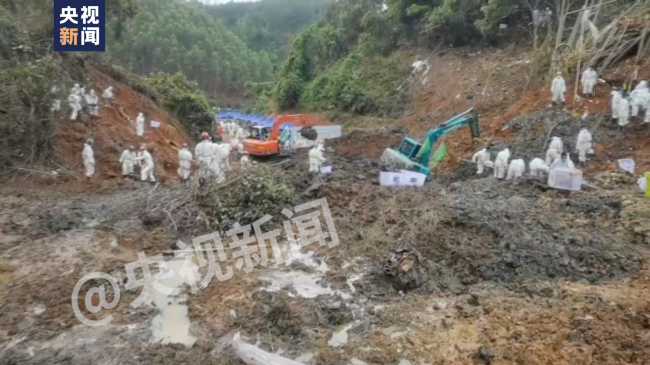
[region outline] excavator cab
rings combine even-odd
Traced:
[[[408,137],[406,137],[402,142],[398,150],[401,155],[403,155],[411,160],[415,160],[417,155],[420,150],[422,146],[420,143]]]
[[[297,115],[285,115],[277,117],[274,122],[272,127],[268,127],[256,126],[251,128],[250,132],[251,136],[243,140],[244,150],[252,156],[263,157],[268,157],[280,155],[280,127],[286,123],[290,123],[296,126],[305,126],[312,125],[304,115],[299,114]]]
[[[271,131],[271,127],[257,126],[251,126],[249,130],[249,135],[248,139],[251,139],[260,141],[264,141],[268,140]]]

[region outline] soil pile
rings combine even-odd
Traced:
[[[59,116],[59,125],[53,143],[57,157],[64,161],[74,171],[83,177],[83,165],[81,154],[84,141],[89,138],[93,138],[95,142],[94,148],[96,164],[96,177],[100,180],[109,180],[121,177],[121,167],[119,161],[122,151],[132,144],[137,149],[142,142],[154,149],[153,157],[156,164],[156,176],[174,176],[178,167],[178,150],[183,143],[193,144],[179,123],[166,112],[162,110],[149,98],[133,90],[126,85],[113,79],[108,75],[92,68],[87,74],[97,94],[101,96],[104,90],[109,86],[113,86],[115,98],[111,106],[100,102],[100,117],[92,117],[85,115],[72,122],[64,110]],[[143,139],[136,137],[135,119],[141,111],[146,116],[145,135]],[[150,121],[160,122],[160,128],[151,128]]]

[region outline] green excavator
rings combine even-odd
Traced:
[[[430,176],[431,172],[429,164],[432,149],[436,141],[443,136],[457,129],[465,126],[469,126],[473,138],[479,137],[478,115],[473,108],[455,116],[444,123],[428,131],[422,143],[406,136],[397,150],[387,148],[382,155],[380,159],[380,166],[388,170],[396,170],[401,169],[414,171]]]

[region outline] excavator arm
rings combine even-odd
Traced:
[[[269,138],[269,140],[277,140],[280,135],[280,128],[283,124],[287,123],[291,123],[297,126],[310,126],[311,124],[307,118],[302,114],[298,114],[296,115],[283,115],[276,118],[273,125]]]
[[[388,170],[403,169],[416,171],[428,175],[430,174],[429,163],[432,149],[439,138],[455,130],[469,125],[473,138],[479,137],[478,117],[477,113],[472,108],[450,119],[444,123],[430,130],[427,134],[422,144],[411,138],[405,137],[398,150],[394,150],[387,147],[380,159],[380,165]]]
[[[419,162],[424,166],[428,166],[431,153],[433,147],[439,138],[452,132],[453,131],[466,126],[470,126],[473,139],[479,137],[478,116],[473,108],[455,116],[444,123],[436,127],[428,132],[425,138],[425,140],[416,157]]]

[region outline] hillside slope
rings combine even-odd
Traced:
[[[193,144],[179,122],[159,107],[149,98],[133,90],[129,86],[115,80],[108,75],[96,69],[90,69],[88,73],[89,78],[95,86],[95,90],[99,94],[109,86],[114,86],[115,98],[113,105],[100,105],[100,116],[92,119],[84,116],[76,121],[70,121],[67,114],[59,116],[60,125],[53,141],[56,154],[63,162],[71,167],[79,176],[83,176],[83,165],[81,154],[84,141],[88,138],[93,138],[95,142],[95,157],[97,165],[96,175],[99,181],[121,179],[121,168],[118,160],[122,151],[130,145],[137,147],[143,142],[153,148],[157,179],[162,181],[175,175],[178,167],[177,150],[184,143]],[[135,119],[139,112],[144,112],[147,120],[143,141],[139,141],[135,131]],[[161,123],[160,129],[155,129],[150,126],[151,119]]]

